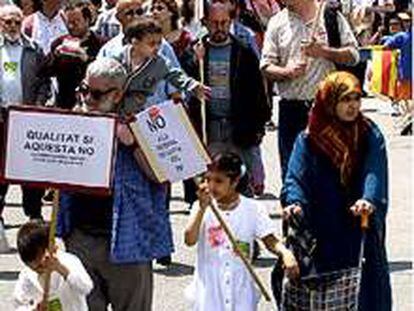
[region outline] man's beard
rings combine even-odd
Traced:
[[[11,42],[15,42],[19,40],[21,36],[20,33],[16,33],[12,35],[8,33],[4,33],[3,35],[6,40]]]
[[[114,102],[110,99],[106,99],[108,98],[101,100],[98,105],[92,105],[87,101],[83,101],[83,104],[87,111],[89,112],[93,112],[110,113],[115,111],[115,106]]]
[[[99,103],[98,110],[101,112],[106,113],[113,112],[114,110],[115,105],[111,98],[105,98]]]
[[[215,43],[223,43],[227,41],[229,36],[228,35],[227,33],[219,31],[216,31],[211,37],[212,41]]]

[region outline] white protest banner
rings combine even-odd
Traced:
[[[50,109],[36,109],[25,107],[10,107],[8,116],[6,146],[6,153],[4,167],[4,177],[8,182],[27,183],[33,183],[58,188],[70,187],[75,188],[83,187],[106,191],[110,189],[114,162],[115,136],[115,130],[116,122],[115,117],[106,115],[82,114]]]
[[[138,144],[142,150],[146,160],[151,168],[158,182],[163,182],[167,181],[174,182],[190,178],[206,171],[207,167],[211,160],[195,131],[182,105],[168,101],[148,108],[136,116],[136,121],[130,124],[131,129],[133,132]]]

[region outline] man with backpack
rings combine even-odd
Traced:
[[[307,122],[308,112],[314,98],[317,85],[321,81],[340,64],[351,65],[358,63],[359,59],[357,48],[357,42],[348,23],[343,15],[338,11],[330,8],[322,2],[322,11],[318,15],[319,5],[317,0],[284,0],[285,8],[270,19],[265,37],[261,60],[261,68],[267,78],[275,82],[281,99],[279,103],[279,152],[281,161],[282,175],[282,181],[286,172],[289,159],[295,140],[299,132],[305,128]],[[337,31],[336,35],[332,33],[332,25],[326,26],[325,19],[329,12],[335,15]],[[333,41],[340,42],[339,46],[332,45]]]

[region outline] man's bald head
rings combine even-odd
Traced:
[[[207,21],[207,27],[209,31],[209,35],[211,42],[216,43],[222,43],[227,41],[229,37],[230,27],[232,19],[231,16],[231,8],[228,4],[224,4],[219,2],[216,2],[211,4],[208,8],[206,17]]]
[[[219,12],[221,13],[226,12],[231,16],[232,7],[231,6],[229,1],[221,1],[215,0],[209,5],[208,6],[205,14],[208,19],[210,15]]]

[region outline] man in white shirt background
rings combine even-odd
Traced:
[[[35,13],[25,18],[23,26],[23,32],[40,46],[45,54],[50,53],[51,43],[60,36],[68,34],[68,31],[61,12],[62,0],[33,0],[36,11]]]

